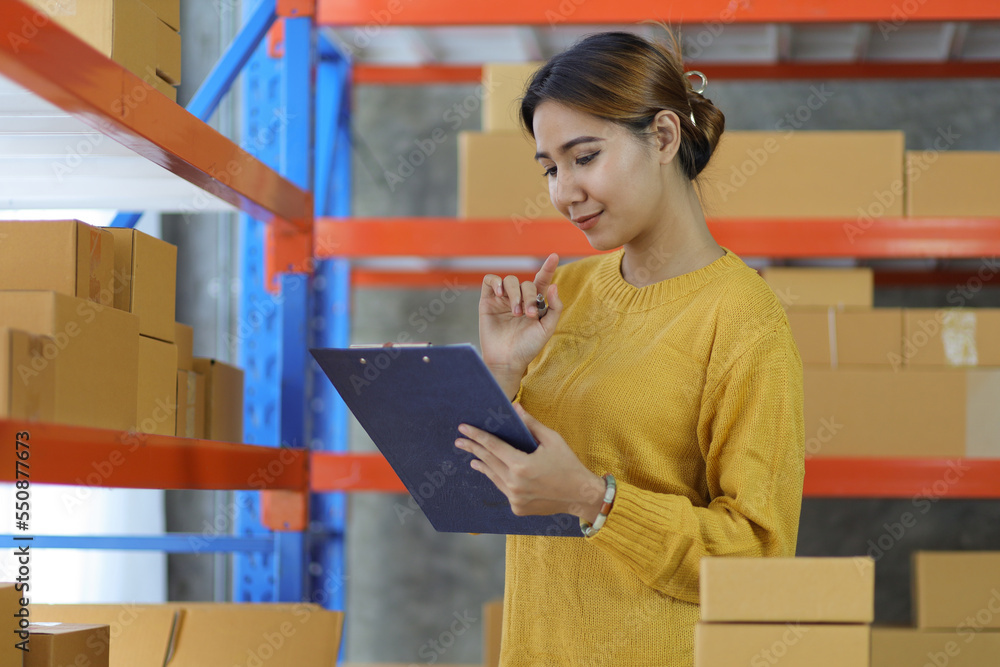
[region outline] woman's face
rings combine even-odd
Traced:
[[[537,150],[536,159],[544,170],[552,203],[559,212],[584,231],[591,245],[598,250],[610,250],[631,242],[655,227],[662,217],[665,195],[665,186],[662,174],[661,154],[652,138],[647,145],[622,126],[570,108],[557,102],[545,101],[536,108],[533,118],[533,126]]]

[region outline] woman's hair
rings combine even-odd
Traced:
[[[520,117],[523,126],[533,137],[533,115],[542,102],[550,100],[626,127],[640,138],[648,138],[655,115],[662,110],[672,110],[680,117],[681,143],[678,153],[682,170],[691,181],[705,168],[724,130],[724,115],[711,101],[693,90],[684,69],[677,37],[667,28],[671,47],[627,32],[608,32],[591,35],[551,59],[534,74],[521,100]],[[691,122],[692,111],[696,122]]]

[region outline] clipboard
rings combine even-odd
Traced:
[[[455,447],[459,423],[472,424],[495,435],[524,452],[532,452],[538,445],[472,344],[439,345],[419,344],[380,346],[357,346],[309,350],[314,358],[437,531],[453,532],[582,537],[578,518],[569,514],[519,517],[513,514],[508,500],[489,478],[469,466],[474,456]]]

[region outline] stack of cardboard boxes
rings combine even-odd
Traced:
[[[193,358],[193,329],[175,322],[177,247],[134,230],[100,228],[69,220],[57,221],[0,222],[0,417],[15,418],[145,433],[242,442],[243,372],[219,361]]]
[[[73,605],[28,604],[14,583],[0,584],[0,629],[9,640],[0,645],[0,667],[136,667],[168,665],[172,667],[201,667],[207,665],[266,665],[276,667],[328,667],[337,663],[344,614],[330,611],[314,604],[222,604],[208,603]],[[30,623],[24,618],[25,613],[30,613]]]
[[[807,456],[932,457],[1000,457],[1000,328],[1000,309],[919,309],[873,308],[873,279],[871,269],[770,268],[761,272],[784,305],[804,366]]]
[[[781,131],[725,131],[711,159],[699,178],[698,193],[707,216],[723,218],[843,218],[848,239],[865,234],[875,219],[888,216],[995,216],[1000,207],[1000,192],[988,179],[1000,170],[1000,152],[948,151],[953,139],[944,132],[937,142],[938,151],[906,151],[903,131],[806,131],[792,129],[801,124],[792,117],[781,121]],[[534,158],[535,144],[519,125],[519,100],[540,62],[520,64],[487,64],[483,66],[482,105],[483,132],[462,132],[459,139],[459,216],[463,218],[509,218],[518,223],[561,217],[550,203],[547,182]],[[814,92],[815,103],[823,102],[822,90]]]
[[[700,578],[701,619],[695,631],[695,667],[731,667],[735,665],[782,665],[786,667],[868,667],[870,654],[870,625],[874,617],[874,562],[869,558],[753,558],[709,557],[702,560]]]
[[[872,667],[983,667],[1000,664],[1000,552],[916,552],[913,557],[913,593],[912,600],[916,627],[874,627],[872,633]]]
[[[117,62],[170,99],[176,102],[176,87],[181,79],[180,0],[27,0],[40,12],[106,56]],[[140,92],[136,91],[128,97],[138,100]]]

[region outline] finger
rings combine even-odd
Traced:
[[[462,424],[458,427],[460,432],[466,439],[473,441],[475,445],[481,447],[503,464],[504,468],[509,467],[518,457],[525,455],[497,436],[469,424]]]
[[[470,463],[470,467],[486,476],[497,488],[502,493],[510,500],[510,493],[500,476],[486,464],[479,460],[474,460]]]
[[[544,293],[547,288],[551,283],[559,263],[559,257],[557,253],[551,253],[546,259],[536,274],[534,282],[536,286],[537,290]]]
[[[495,274],[488,274],[484,276],[481,294],[481,298],[492,295],[497,296],[502,296],[502,281],[501,277]]]
[[[523,311],[521,304],[520,283],[517,276],[513,275],[508,275],[503,280],[503,285],[511,303],[512,311],[513,315],[521,315]]]
[[[521,284],[521,290],[523,302],[525,306],[525,314],[531,316],[535,316],[538,310],[536,304],[536,297],[538,293],[535,284],[530,281],[523,281]]]
[[[481,462],[494,471],[502,478],[507,473],[507,466],[503,461],[493,454],[489,450],[476,440],[468,438],[458,438],[455,442],[456,447],[468,452]]]

